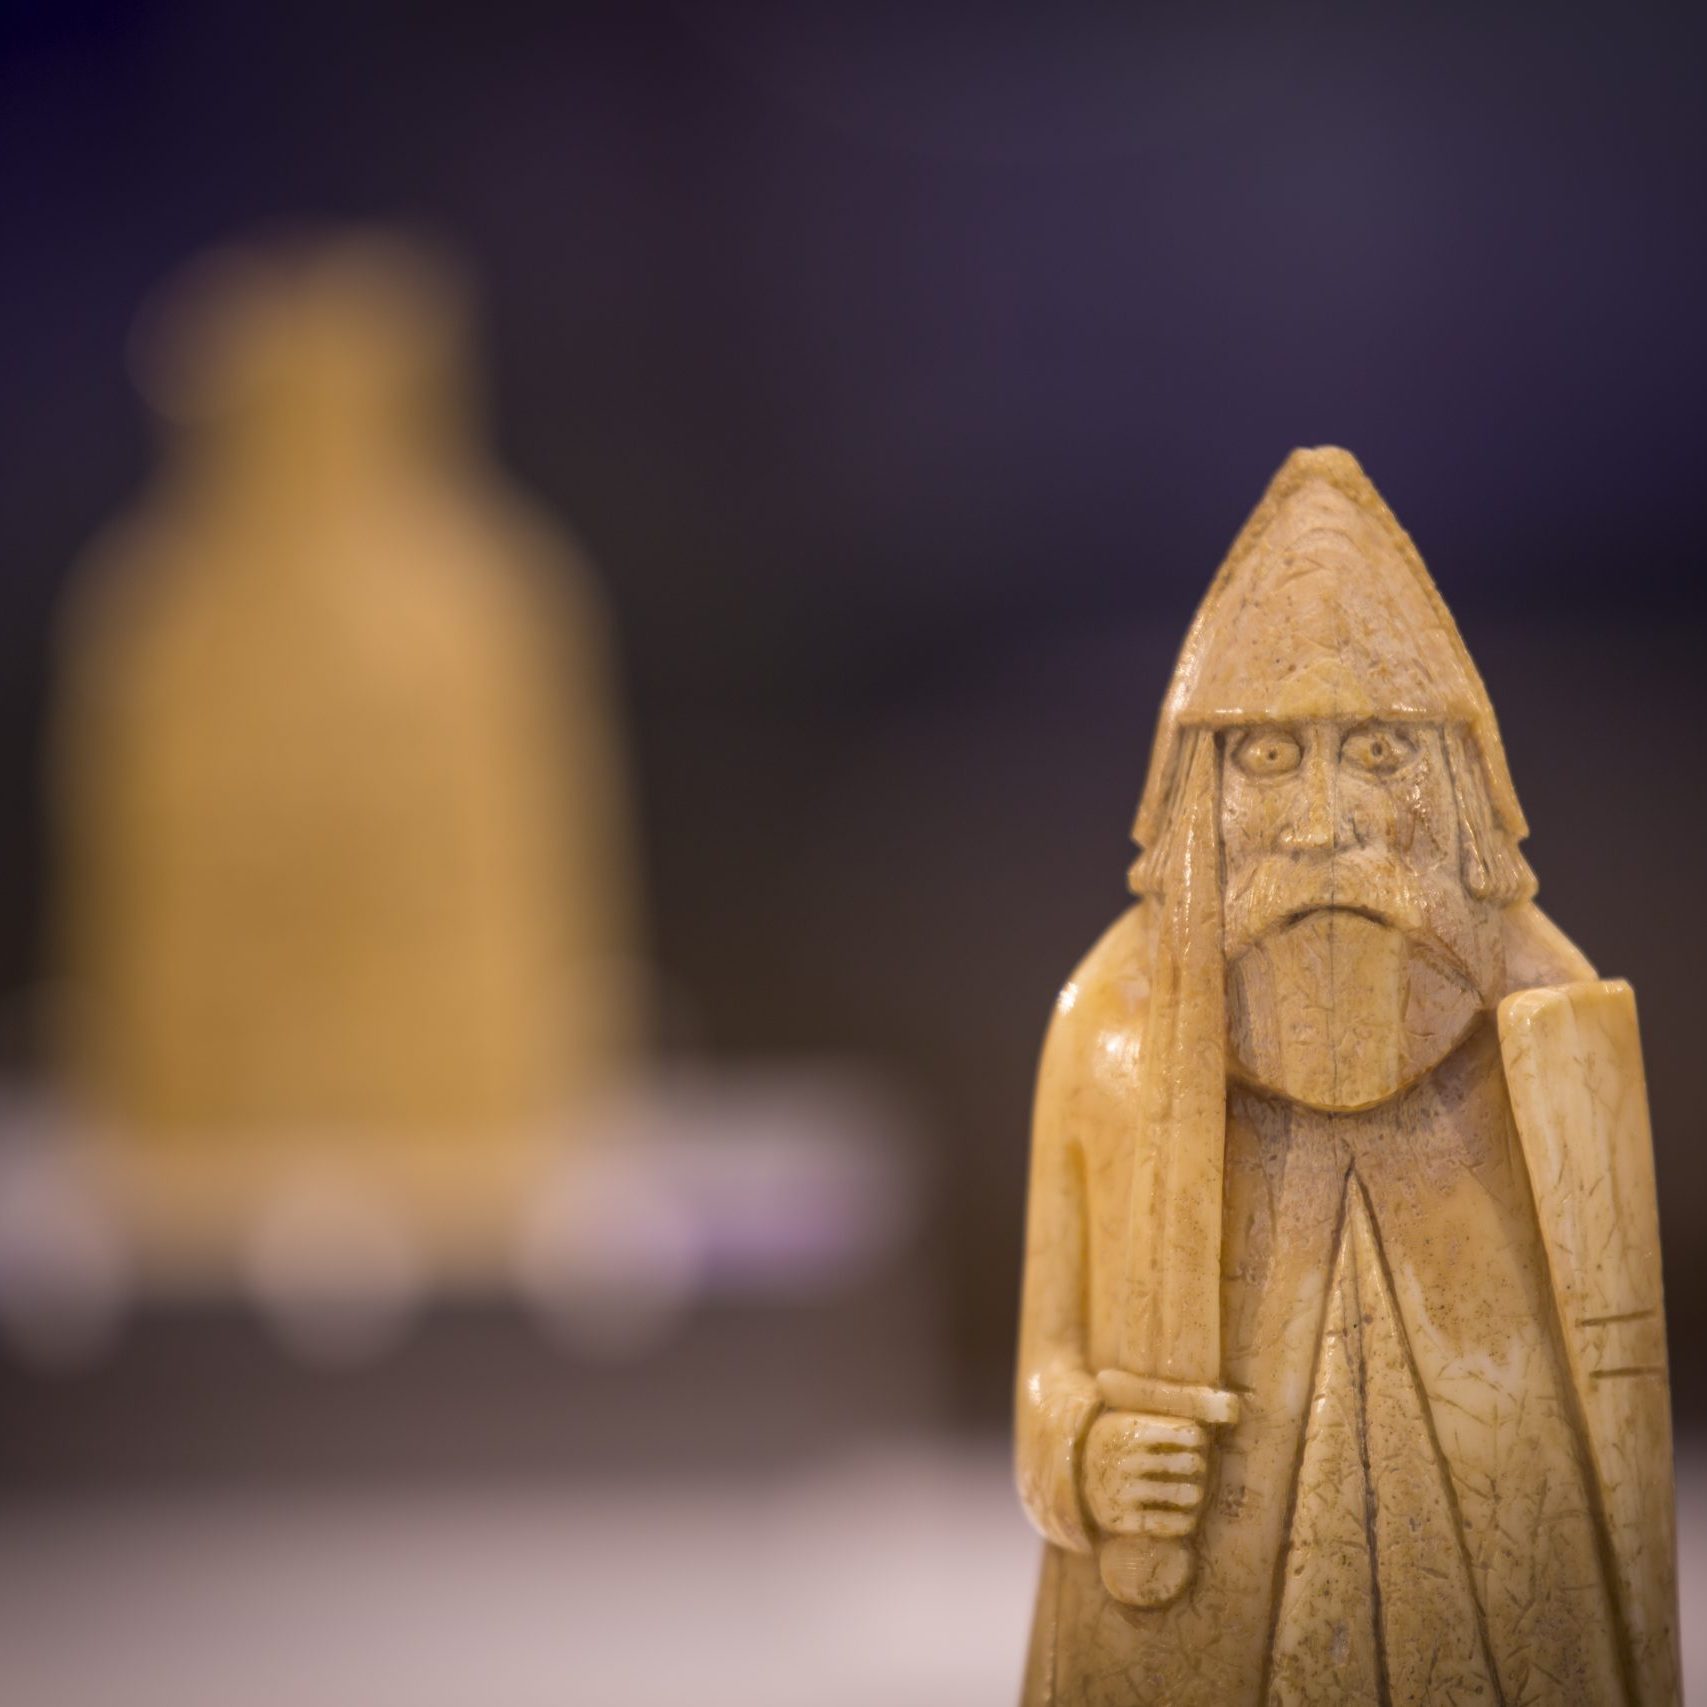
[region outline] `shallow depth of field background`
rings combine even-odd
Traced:
[[[1707,452],[1707,47],[1700,24],[1601,9],[1410,24],[1321,4],[1261,23],[1110,7],[974,10],[765,4],[232,6],[68,0],[6,8],[0,33],[0,1061],[11,1130],[54,1099],[44,1024],[55,872],[43,749],[59,596],[86,541],[145,489],[159,444],[125,371],[126,337],[147,293],[198,251],[272,225],[394,224],[458,253],[479,287],[489,429],[508,473],[582,542],[615,621],[657,1023],[649,1070],[717,1214],[770,1201],[766,1169],[830,1154],[818,1187],[879,1202],[857,1261],[818,1264],[778,1225],[778,1260],[739,1287],[676,1287],[642,1334],[557,1322],[502,1285],[424,1294],[365,1359],[305,1358],[250,1296],[131,1299],[100,1344],[45,1358],[24,1331],[0,1350],[0,1694],[32,1707],[322,1703],[986,1703],[1017,1689],[1033,1555],[1003,1465],[1031,1074],[1051,994],[1122,901],[1129,826],[1172,653],[1227,543],[1290,447],[1332,441],[1353,449],[1422,549],[1499,709],[1545,906],[1598,965],[1639,991],[1655,1124],[1685,1521],[1685,1634],[1707,1585],[1707,1176],[1701,852],[1707,833],[1701,597]]]

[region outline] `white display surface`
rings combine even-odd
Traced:
[[[313,1707],[352,1701],[375,1707],[804,1707],[983,1707],[1012,1698],[1020,1672],[1037,1556],[997,1448],[894,1444],[854,1460],[747,1481],[684,1478],[415,1491],[131,1499],[11,1512],[0,1526],[0,1642],[8,1699],[41,1707]],[[1707,1626],[1688,1613],[1707,1604],[1707,1451],[1685,1446],[1679,1460],[1686,1685],[1707,1690]]]

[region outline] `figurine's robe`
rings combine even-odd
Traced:
[[[1141,1044],[1143,911],[1130,913],[1086,964],[1046,1055],[1033,1179],[1019,1413],[1019,1473],[1028,1508],[1048,1538],[1024,1698],[1027,1707],[1255,1707],[1259,1703],[1572,1703],[1580,1707],[1649,1702],[1619,1604],[1618,1569],[1583,1417],[1582,1380],[1575,1376],[1491,1014],[1439,1067],[1389,1102],[1359,1114],[1328,1115],[1232,1086],[1228,1100],[1222,1300],[1224,1377],[1244,1407],[1238,1424],[1217,1434],[1192,1588],[1167,1608],[1131,1610],[1106,1594],[1078,1489],[1078,1455],[1095,1407],[1094,1371],[1116,1362],[1134,1131],[1107,1114]],[[1593,975],[1532,907],[1513,917],[1512,984],[1545,986]]]

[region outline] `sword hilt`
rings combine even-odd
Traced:
[[[1195,1572],[1196,1551],[1191,1537],[1111,1536],[1102,1541],[1097,1559],[1106,1593],[1121,1604],[1140,1609],[1157,1609],[1177,1599],[1188,1587]]]
[[[1108,1536],[1099,1547],[1099,1569],[1109,1596],[1127,1606],[1150,1609],[1168,1605],[1189,1587],[1196,1565],[1196,1549],[1191,1537]],[[1239,1395],[1212,1386],[1137,1375],[1121,1369],[1105,1369],[1096,1378],[1103,1402],[1109,1409],[1171,1416],[1213,1427],[1229,1426],[1239,1420]]]

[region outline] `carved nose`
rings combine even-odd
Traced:
[[[1323,852],[1335,849],[1340,839],[1339,815],[1333,767],[1318,760],[1310,764],[1302,784],[1302,796],[1294,813],[1283,829],[1280,838],[1283,849],[1292,852]]]

